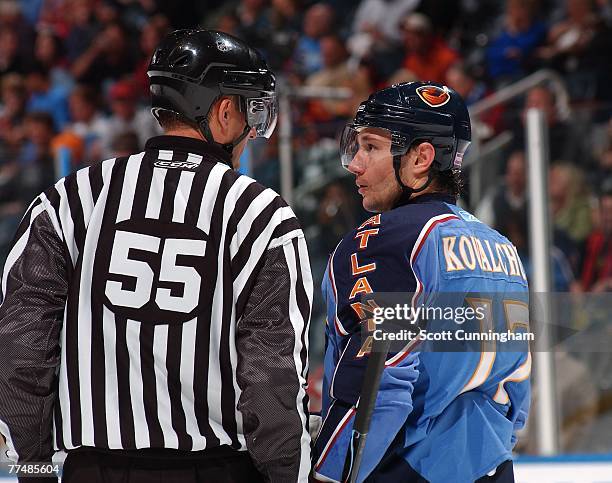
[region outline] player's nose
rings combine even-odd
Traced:
[[[256,128],[252,127],[254,128],[251,128],[248,135],[249,139],[255,139],[257,136]]]
[[[360,175],[364,173],[365,171],[365,167],[363,162],[359,159],[359,155],[356,155],[347,166],[348,171],[356,175]]]

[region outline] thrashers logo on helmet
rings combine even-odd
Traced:
[[[428,105],[431,107],[439,107],[445,105],[450,99],[450,95],[446,87],[441,88],[437,86],[429,85],[417,87],[416,91],[417,95]]]

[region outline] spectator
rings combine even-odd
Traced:
[[[449,2],[446,0],[419,0],[417,11],[425,15],[431,19],[435,19],[433,27],[435,34],[447,38],[453,35],[457,35],[459,22],[463,28],[465,21],[465,14],[464,10],[469,6],[473,8],[481,7],[485,9],[489,7],[488,2],[481,0],[477,2]],[[478,18],[481,20],[481,30],[482,28],[482,18]],[[455,27],[455,32],[452,31]]]
[[[530,281],[533,272],[533,268],[530,257],[527,233],[527,221],[526,212],[519,216],[502,220],[501,225],[501,231],[516,247],[528,278]],[[554,292],[565,292],[576,290],[576,284],[574,274],[569,261],[563,251],[554,242],[550,249],[550,254],[552,261],[552,283]]]
[[[412,72],[421,80],[443,83],[446,77],[446,72],[451,65],[458,60],[459,56],[454,50],[450,48],[444,40],[433,33],[433,29],[430,19],[419,13],[413,13],[406,17],[401,24],[405,54],[403,67]]]
[[[40,11],[43,5],[44,0],[31,0],[29,1],[22,1],[19,3],[19,7],[24,20],[26,21],[29,26],[34,27],[36,26],[39,19]]]
[[[597,212],[597,226],[589,236],[586,243],[586,247],[581,279],[582,289],[594,292],[607,292],[612,291],[612,178],[608,178],[603,191],[598,199]]]
[[[555,226],[563,231],[576,243],[580,245],[585,241],[591,230],[591,221],[589,201],[582,171],[575,166],[565,162],[559,162],[552,166],[549,177],[549,197]]]
[[[20,55],[19,50],[19,40],[17,32],[13,28],[7,27],[2,27],[0,30],[0,77],[7,73],[24,73],[27,71],[30,64],[24,56]]]
[[[34,32],[31,25],[27,21],[22,14],[22,4],[25,1],[9,0],[0,0],[0,32],[10,30],[16,34],[17,38],[17,56],[27,65],[32,55],[32,46],[34,42]],[[22,69],[19,73],[24,73]]]
[[[504,183],[498,187],[484,198],[477,208],[476,215],[482,222],[491,226],[503,233],[503,224],[510,219],[516,219],[526,215],[527,198],[526,183],[526,161],[524,151],[514,151],[508,159],[504,179]]]
[[[128,2],[124,3],[124,11],[120,12],[118,4],[112,0],[102,0],[96,2],[94,6],[93,12],[96,24],[103,28],[108,25],[120,21],[120,14],[123,14],[122,17],[127,20],[128,19],[132,20],[135,15],[134,8],[135,7],[134,2]],[[131,27],[132,23],[127,22]],[[141,27],[141,25],[136,25],[136,27]]]
[[[64,151],[69,155],[65,166],[60,161],[59,168],[58,177],[66,173],[61,170],[67,170],[70,172],[83,166],[85,147],[83,139],[75,133],[71,131],[64,131],[53,138],[51,144],[51,151],[55,160],[62,156]]]
[[[48,29],[54,32],[62,41],[65,50],[65,41],[68,36],[72,26],[72,17],[74,0],[39,0],[41,4],[38,10],[38,18],[34,25],[36,29]]]
[[[446,84],[460,94],[468,106],[471,106],[483,99],[491,93],[484,82],[480,81],[474,73],[474,69],[462,62],[456,62],[446,71]],[[480,123],[476,123],[475,128],[478,129],[478,134],[481,139],[489,138],[493,133],[501,130],[503,107],[499,106],[491,109],[479,117]],[[476,119],[472,119],[473,124]]]
[[[109,95],[112,113],[111,117],[105,120],[104,125],[104,132],[101,137],[102,151],[103,157],[112,157],[113,151],[112,145],[113,141],[118,135],[128,131],[132,131],[137,133],[139,138],[139,149],[143,148],[145,141],[151,137],[161,134],[161,130],[155,119],[151,114],[150,109],[142,108],[138,108],[137,101],[138,96],[136,87],[133,82],[124,80],[116,83],[111,87]]]
[[[302,0],[272,0],[271,4],[272,8],[270,12],[270,22],[273,28],[293,32],[300,32],[303,20],[302,11]]]
[[[155,49],[163,37],[167,34],[170,29],[169,20],[164,16],[159,14],[149,19],[149,20],[143,27],[140,36],[139,42],[141,54],[141,59],[135,69],[133,77],[139,91],[139,96],[148,99],[149,93],[149,83],[147,73],[149,63]]]
[[[446,72],[446,84],[459,93],[464,100],[466,105],[470,106],[484,98],[488,92],[486,85],[479,81],[467,64],[460,62],[455,62]]]
[[[333,26],[335,19],[334,11],[330,5],[323,3],[317,3],[310,7],[305,14],[303,24],[303,34],[299,39],[296,46],[293,57],[294,61],[294,70],[296,74],[304,78],[320,70],[323,66],[320,43],[320,39],[324,36],[332,33]]]
[[[303,20],[301,5],[302,0],[272,0],[271,7],[268,11],[270,29],[267,48],[268,54],[267,62],[271,69],[277,71],[286,69],[286,64],[292,54],[299,37]]]
[[[544,86],[538,86],[531,89],[527,94],[521,116],[521,123],[514,123],[513,133],[514,135],[513,150],[526,150],[525,126],[526,120],[526,113],[529,108],[538,108],[543,110],[548,129],[550,155],[550,159],[561,159],[584,165],[590,162],[583,147],[583,136],[580,130],[560,118],[552,91]]]
[[[487,62],[488,74],[498,85],[516,80],[530,71],[534,63],[533,57],[536,48],[544,42],[546,34],[545,24],[535,18],[535,2],[527,0],[507,0],[502,32],[491,43],[487,50]]]
[[[23,137],[23,121],[25,114],[25,109],[27,98],[27,92],[22,78],[17,74],[6,74],[2,79],[1,103],[0,114],[0,157],[6,159],[14,159],[19,148],[20,143]],[[2,170],[3,160],[0,158],[0,177],[2,177]]]
[[[609,89],[609,84],[605,84],[605,80],[610,80],[610,73],[609,54],[612,47],[612,33],[610,29],[595,12],[593,2],[589,0],[566,0],[566,18],[560,22],[552,26],[549,32],[546,45],[538,50],[539,57],[547,62],[555,68],[566,74],[569,89],[572,96],[577,99],[592,99],[596,94],[605,95]],[[609,93],[605,98],[610,99]]]
[[[602,181],[612,177],[612,118],[610,118],[607,123],[593,130],[594,134],[591,144],[593,147],[593,157],[596,162],[593,170],[589,170],[590,179],[589,180],[591,185],[599,186]]]
[[[372,50],[385,50],[391,45],[401,43],[402,35],[400,28],[400,20],[404,18],[418,6],[420,0],[364,0],[358,5],[352,27],[352,35],[348,43],[351,53],[358,58],[368,57]]]
[[[83,157],[86,162],[90,160],[99,159],[102,157],[102,150],[101,143],[106,131],[107,122],[98,107],[98,95],[95,89],[90,86],[82,85],[75,88],[72,93],[69,101],[71,117],[73,122],[67,126],[66,131],[73,132],[81,138],[84,144],[83,148],[84,152]]]
[[[68,60],[71,64],[81,57],[94,43],[99,30],[94,21],[92,0],[68,0],[67,15],[70,21],[69,32],[65,41],[65,46]]]
[[[240,24],[238,16],[233,12],[229,11],[221,14],[218,18],[216,22],[213,26],[213,29],[238,37],[240,36]]]
[[[27,106],[27,112],[47,112],[52,116],[56,130],[61,130],[69,120],[69,112],[68,105],[69,89],[61,84],[56,85],[52,83],[51,75],[48,67],[40,63],[36,63],[28,73],[26,77],[26,83],[28,91],[30,95]]]
[[[119,23],[111,23],[104,28],[88,48],[72,65],[71,72],[77,81],[97,86],[101,86],[104,81],[111,80],[117,80],[131,73],[135,63],[135,56],[131,48],[126,29]]]
[[[62,45],[60,39],[49,29],[41,29],[37,35],[34,48],[34,59],[49,70],[51,84],[55,86],[62,86],[69,91],[72,87],[74,82],[67,69],[67,64],[63,56]]]
[[[20,202],[23,208],[29,204],[36,195],[52,184],[54,179],[53,159],[51,144],[54,134],[53,118],[46,112],[34,112],[26,115],[24,122],[25,136],[26,140],[22,147],[17,159],[14,163],[18,163],[14,179],[4,187],[0,196],[1,201],[11,200]]]
[[[256,47],[264,51],[267,49],[267,43],[271,30],[268,14],[267,16],[267,0],[240,0],[235,12],[239,20],[240,26],[239,33],[239,37],[251,45]]]
[[[353,115],[360,102],[367,98],[370,90],[367,74],[361,70],[354,71],[348,63],[348,53],[342,40],[338,36],[330,35],[322,38],[320,42],[323,66],[321,70],[310,76],[306,81],[306,85],[318,87],[347,87],[351,89],[353,94],[349,100],[318,100],[310,103],[316,120],[328,120]]]

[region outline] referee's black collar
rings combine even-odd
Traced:
[[[165,135],[160,135],[147,140],[145,146],[145,150],[154,149],[163,149],[205,155],[209,155],[230,166],[231,168],[231,158],[230,154],[221,148],[205,141],[194,138],[181,136]]]

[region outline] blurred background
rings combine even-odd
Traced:
[[[243,171],[283,194],[295,210],[307,236],[315,282],[315,298],[311,330],[311,404],[319,406],[325,321],[319,287],[328,256],[343,235],[366,218],[350,174],[339,166],[338,135],[359,104],[372,91],[403,80],[430,80],[447,84],[462,95],[471,109],[474,141],[464,162],[465,189],[460,204],[514,241],[530,274],[533,270],[529,252],[528,208],[531,196],[527,177],[526,110],[532,106],[542,110],[549,140],[546,198],[550,212],[552,291],[576,294],[612,292],[612,2],[608,0],[332,0],[321,2],[299,0],[0,0],[0,262],[2,266],[19,220],[33,198],[60,177],[87,164],[141,150],[146,139],[161,132],[148,108],[147,64],[156,45],[168,31],[178,28],[205,27],[226,31],[259,48],[279,78],[281,120],[271,141],[251,143],[244,157]],[[612,454],[612,350],[598,352],[556,351],[552,360],[555,371],[558,436],[556,452],[566,454]],[[587,313],[569,324],[595,328],[595,337],[611,342],[609,311],[604,318]],[[520,454],[541,454],[533,427],[538,416],[534,413],[517,449]]]

